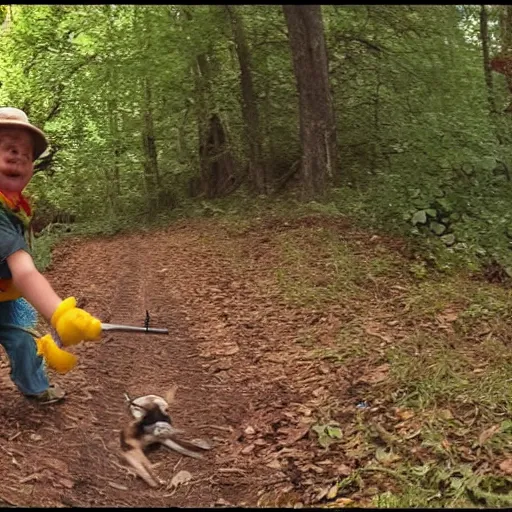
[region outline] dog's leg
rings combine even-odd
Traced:
[[[180,454],[186,456],[198,459],[203,458],[200,452],[190,450],[180,445],[181,441],[176,441],[169,438],[159,439],[159,442],[167,448]]]
[[[154,475],[151,467],[151,463],[140,449],[131,449],[131,450],[121,453],[125,459],[134,469],[139,477],[143,479],[150,487],[154,488],[158,486],[158,482],[154,481],[159,479],[154,478]]]
[[[175,384],[167,391],[164,397],[164,398],[169,405],[173,403],[175,399],[176,394],[178,387],[179,386]]]
[[[159,477],[155,472],[154,469],[156,466],[155,464],[151,463],[149,459],[143,453],[144,457],[142,460],[142,462],[144,466],[148,472],[157,483],[157,484],[161,485],[165,484],[165,481],[160,478]]]

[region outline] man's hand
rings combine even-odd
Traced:
[[[76,307],[76,298],[70,297],[61,302],[51,317],[51,324],[56,330],[64,346],[75,345],[82,341],[98,340],[101,335],[102,329],[100,320],[95,318],[84,310]]]

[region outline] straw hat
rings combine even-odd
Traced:
[[[0,129],[6,127],[18,127],[27,129],[32,136],[34,145],[34,160],[40,157],[46,150],[48,146],[48,142],[45,135],[41,130],[30,123],[26,114],[22,110],[11,107],[0,107]]]

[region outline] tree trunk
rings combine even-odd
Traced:
[[[499,53],[490,62],[491,69],[504,75],[510,93],[512,94],[512,6],[499,6],[499,16],[501,48]],[[508,113],[512,113],[512,100],[504,112]]]
[[[334,179],[334,173],[338,173],[335,120],[334,112],[328,79],[328,62],[321,11],[320,5],[282,5],[288,29],[293,65],[299,96],[300,138],[302,147],[301,176],[304,199],[324,194]]]
[[[200,164],[200,178],[194,176],[189,182],[189,194],[193,196],[204,195],[209,199],[230,193],[237,182],[235,174],[235,160],[227,142],[226,132],[219,116],[216,112],[214,95],[211,89],[211,77],[216,70],[216,63],[213,49],[210,45],[207,52],[196,55],[193,67],[195,87],[196,109],[198,132],[198,148]],[[189,10],[185,8],[182,12],[188,21],[192,21],[192,16]]]
[[[119,161],[120,152],[119,147],[119,132],[117,118],[118,107],[116,95],[117,91],[117,75],[115,66],[116,56],[113,52],[109,52],[108,56],[110,63],[107,68],[107,87],[105,88],[107,92],[107,110],[112,153],[112,176],[110,172],[106,165],[107,191],[112,212],[117,212],[117,201],[120,195],[120,184]],[[107,29],[107,36],[110,41],[114,41],[113,18],[112,5],[104,5],[108,22]]]
[[[201,54],[197,56],[196,77],[196,86],[198,106],[199,155],[200,159],[201,179],[200,187],[195,186],[208,198],[218,197],[228,193],[235,179],[235,168],[234,159],[230,150],[225,131],[219,116],[213,111],[215,110],[211,104],[212,91],[210,89],[211,70],[207,54]]]
[[[209,161],[207,152],[209,123],[211,108],[209,104],[211,96],[210,85],[210,69],[208,61],[207,54],[201,53],[196,56],[192,66],[194,77],[197,127],[198,133],[198,149],[200,173],[200,178],[193,177],[189,184],[191,196],[209,195],[208,186]],[[183,8],[182,11],[184,16],[187,21],[192,21],[192,16],[188,8]]]
[[[247,43],[243,22],[241,18],[238,14],[235,6],[224,5],[230,19],[240,70],[240,77],[242,96],[242,112],[245,125],[245,130],[249,152],[249,185],[257,194],[266,193],[267,189],[265,166],[263,160],[263,149],[262,136],[260,128],[259,116],[253,84],[250,49]]]
[[[143,119],[142,141],[144,153],[144,172],[148,194],[149,204],[149,210],[154,211],[158,206],[158,192],[161,188],[161,185],[158,166],[156,142],[155,140],[152,101],[152,92],[151,85],[147,77],[143,79],[144,96]]]
[[[156,143],[154,126],[153,105],[153,95],[151,77],[150,73],[146,73],[140,81],[141,91],[141,113],[142,119],[141,140],[142,144],[144,181],[148,204],[148,211],[153,212],[157,210],[159,193],[161,186],[158,164]],[[135,5],[134,29],[138,37],[138,41],[142,49],[141,58],[145,60],[151,53],[151,32],[152,28],[148,13],[147,7]]]
[[[235,165],[234,160],[226,140],[225,132],[218,114],[213,114],[210,118],[208,136],[206,146],[203,150],[205,154],[205,158],[208,163],[207,172],[203,177],[203,185],[206,197],[211,198],[222,196],[230,192],[236,181],[234,169]]]
[[[494,98],[493,87],[492,70],[490,62],[489,47],[488,18],[488,13],[485,5],[481,5],[480,12],[480,34],[483,56],[484,75],[488,93],[488,98],[490,110],[492,114],[496,113],[496,106]]]
[[[208,120],[210,116],[210,109],[208,103],[209,91],[208,91],[210,80],[210,72],[207,58],[205,54],[201,54],[196,57],[195,76],[195,82],[197,105],[198,147],[202,188],[202,192],[208,194],[207,185],[208,181],[209,165],[207,149],[208,143]]]
[[[501,42],[501,49],[503,53],[509,53],[512,49],[512,10],[511,6],[501,5],[500,8],[500,14],[499,18],[500,22]]]

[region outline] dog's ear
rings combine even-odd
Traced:
[[[166,393],[164,397],[164,398],[169,405],[173,403],[175,399],[176,391],[177,393],[178,385],[176,384],[174,384]]]

